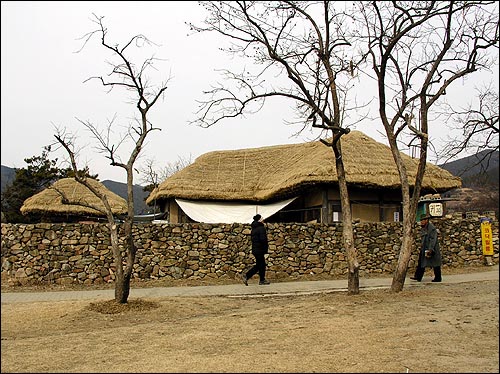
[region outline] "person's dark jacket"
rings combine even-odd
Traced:
[[[441,254],[440,247],[438,239],[438,234],[437,230],[434,225],[430,221],[426,226],[421,228],[421,244],[420,255],[421,267],[434,267],[441,266]],[[425,250],[431,250],[432,255],[429,257],[425,256]]]
[[[268,242],[266,229],[263,223],[258,221],[254,220],[251,225],[251,230],[252,252],[255,255],[262,255],[268,253]]]

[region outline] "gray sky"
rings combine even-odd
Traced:
[[[202,23],[205,10],[195,2],[108,2],[104,1],[94,2],[79,1],[71,2],[33,2],[1,1],[1,164],[10,167],[25,167],[24,158],[40,155],[44,146],[53,142],[56,126],[78,134],[78,144],[82,147],[79,160],[80,166],[88,163],[93,173],[98,173],[101,180],[108,179],[125,182],[126,175],[123,169],[110,166],[108,160],[94,149],[96,143],[76,118],[94,123],[102,127],[116,114],[124,129],[136,111],[135,106],[126,103],[127,95],[117,90],[107,93],[104,87],[96,80],[83,83],[89,76],[105,75],[109,70],[105,64],[105,52],[95,38],[81,52],[75,53],[82,45],[81,37],[96,27],[91,21],[92,13],[104,17],[104,23],[109,31],[109,40],[122,45],[136,34],[143,34],[160,46],[149,53],[166,60],[155,65],[159,71],[157,79],[162,80],[172,76],[164,101],[158,102],[151,112],[151,123],[162,130],[151,133],[142,156],[135,164],[139,169],[147,159],[154,159],[158,169],[181,158],[193,160],[204,153],[217,150],[249,148],[314,140],[320,134],[307,131],[295,136],[300,127],[286,126],[283,121],[295,119],[291,110],[284,102],[268,102],[261,112],[243,119],[227,121],[207,129],[188,124],[194,118],[202,92],[221,79],[217,70],[236,63],[218,48],[227,42],[214,34],[198,34],[188,36],[189,30],[184,22]],[[382,126],[360,125],[354,127],[379,141],[385,143]],[[60,151],[50,156],[63,160],[67,155]],[[133,183],[140,184],[142,176],[136,175]],[[437,142],[443,134],[431,134]],[[124,152],[123,157],[125,162],[129,152]]]

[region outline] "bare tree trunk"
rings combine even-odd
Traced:
[[[123,275],[119,278],[117,277],[115,281],[115,301],[119,303],[123,304],[127,303],[130,290],[130,276],[127,277],[122,274]]]
[[[413,237],[414,227],[413,220],[406,219],[403,222],[402,247],[400,251],[396,270],[392,279],[391,291],[396,292],[402,291],[404,286],[409,260],[410,260],[414,242]]]
[[[115,286],[115,301],[122,303],[126,303],[130,292],[130,283],[132,275],[134,262],[135,264],[136,249],[135,245],[133,241],[132,224],[132,218],[128,217],[127,218],[124,224],[124,235],[126,243],[126,250],[127,258],[125,267],[120,276],[119,279],[117,275]]]
[[[131,165],[133,165],[134,158],[126,168],[127,172],[127,193],[128,213],[123,226],[124,232],[125,245],[126,261],[124,269],[122,265],[120,266],[121,272],[117,273],[115,285],[115,300],[120,303],[126,303],[130,292],[130,284],[137,250],[134,243],[132,230],[133,226],[134,209],[133,200],[133,177]],[[121,254],[120,257],[120,262],[121,261]]]
[[[343,236],[343,243],[346,251],[348,264],[348,294],[359,294],[359,264],[357,260],[357,256],[356,249],[354,245],[354,240],[352,220],[352,216],[344,168],[340,146],[340,139],[332,146],[336,160],[336,166],[342,210]]]
[[[408,268],[409,261],[411,257],[411,253],[414,247],[414,236],[416,217],[416,213],[421,187],[421,182],[419,182],[423,177],[425,169],[425,161],[423,168],[420,162],[416,178],[415,186],[412,193],[409,187],[407,169],[404,164],[397,146],[395,138],[391,132],[387,129],[388,138],[395,163],[397,167],[401,183],[402,202],[403,214],[403,220],[401,248],[399,254],[397,266],[392,279],[391,291],[395,292],[399,292],[403,290],[404,285]]]
[[[125,288],[123,283],[124,277],[121,250],[119,245],[118,234],[118,227],[116,223],[111,223],[113,224],[109,224],[110,230],[110,237],[114,260],[115,268],[115,301],[119,303],[126,303],[128,295],[128,288]]]

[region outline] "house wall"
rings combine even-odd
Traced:
[[[391,222],[392,221],[401,221],[402,219],[402,210],[401,206],[394,206],[397,204],[384,204],[382,207],[382,220],[385,221]]]
[[[365,189],[353,188],[350,192],[352,215],[354,220],[359,220],[362,222],[394,221],[394,213],[400,211],[400,198],[396,192],[392,191],[380,191],[372,189]],[[314,208],[320,211],[318,222],[329,223],[334,222],[332,204],[336,203],[340,203],[340,197],[337,189],[327,187],[323,188],[315,186],[311,188],[301,195],[302,199],[296,200],[302,202],[303,206],[294,208],[301,208],[303,209]],[[170,199],[168,204],[170,210],[169,219],[171,223],[184,223],[190,221],[177,204],[174,199]],[[310,221],[309,215],[304,213],[303,221],[306,222]]]
[[[387,190],[381,191],[373,189],[368,189],[352,188],[349,192],[352,203],[351,205],[353,220],[359,220],[362,222],[394,221],[394,213],[400,211],[400,203],[401,199],[400,195],[397,191]],[[327,206],[327,211],[325,216],[327,219],[325,223],[333,223],[333,217],[332,204],[336,202],[340,203],[340,198],[339,191],[334,188],[327,188],[327,196],[328,202],[323,202],[324,192],[325,191],[315,186],[304,194],[304,198],[305,208]]]
[[[115,268],[106,225],[97,223],[87,224],[7,224],[1,223],[2,282],[20,283],[95,284],[114,281]],[[253,265],[254,259],[250,251],[250,224],[147,224],[133,225],[134,242],[138,245],[132,280],[183,279],[226,278],[230,280]],[[267,224],[270,249],[268,260],[268,279],[287,279],[305,276],[333,276],[347,274],[346,252],[342,247],[342,224]],[[402,223],[398,222],[364,223],[354,223],[355,246],[357,250],[361,276],[371,273],[384,273],[390,276],[395,269],[400,248]],[[480,223],[478,219],[447,218],[433,221],[440,232],[440,240],[443,256],[443,268],[485,264],[485,258],[482,254]],[[494,219],[491,223],[494,251],[493,262],[498,264],[498,221]],[[414,249],[409,265],[411,269],[415,266],[418,250]],[[419,242],[417,229],[415,240]]]
[[[357,203],[352,203],[351,207],[353,219],[358,219],[362,222],[376,222],[380,221],[380,209],[378,205],[361,204]]]

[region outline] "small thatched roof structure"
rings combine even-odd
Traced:
[[[151,193],[146,202],[150,204],[156,199],[178,198],[196,200],[215,200],[264,201],[289,197],[306,187],[316,184],[338,184],[334,155],[332,149],[319,141],[298,144],[282,145],[248,149],[209,152],[197,158],[194,163],[181,170],[168,178]],[[342,136],[342,151],[348,185],[366,188],[400,189],[400,181],[396,166],[389,147],[376,141],[359,131],[352,131],[348,134]],[[438,192],[460,187],[461,180],[445,170],[428,162],[423,182],[423,191]],[[402,153],[403,159],[408,167],[409,181],[413,180],[417,169],[418,161]]]
[[[104,210],[104,206],[100,199],[93,194],[87,187],[78,182],[73,178],[65,178],[57,181],[49,187],[25,200],[20,210],[22,214],[35,213],[61,215],[84,216],[88,215],[93,216],[106,216],[98,210],[90,208],[92,206]],[[127,204],[126,200],[109,190],[100,182],[94,179],[88,178],[88,182],[98,190],[106,194],[114,214],[127,214]],[[64,198],[68,200],[65,203]]]

